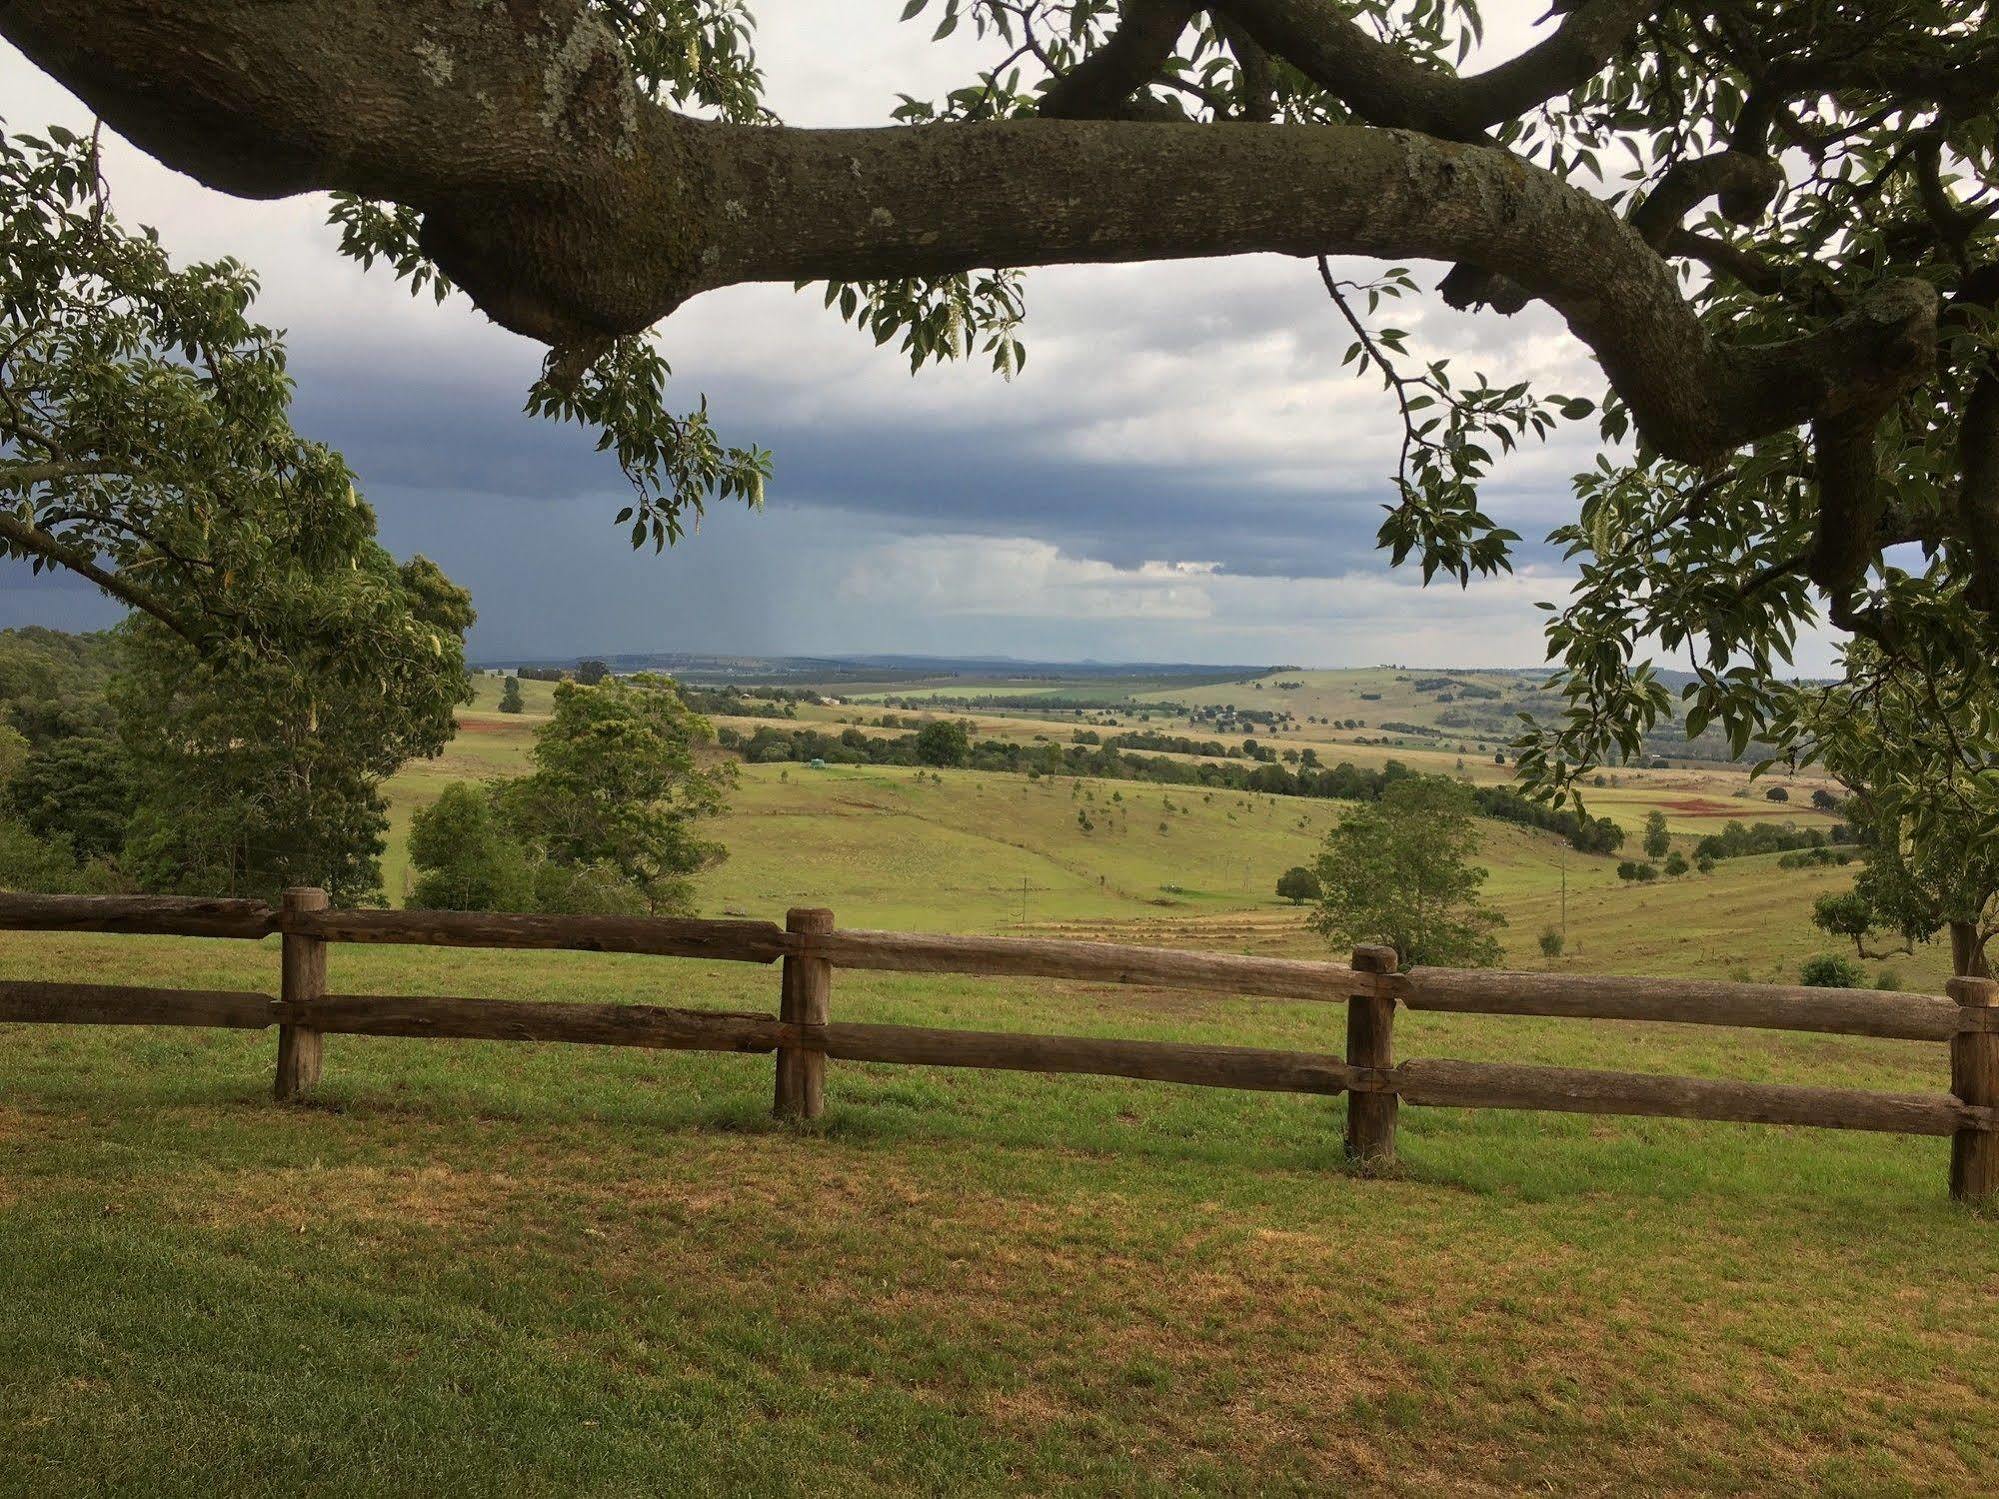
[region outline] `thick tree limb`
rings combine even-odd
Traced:
[[[23,491],[44,484],[79,478],[104,477],[127,473],[126,466],[106,461],[33,461],[15,462],[0,462],[0,491],[15,490]]]
[[[1226,0],[1210,8],[1233,17],[1262,45],[1340,99],[1363,120],[1463,140],[1476,140],[1490,127],[1515,118],[1554,97],[1569,93],[1600,70],[1646,16],[1659,8],[1660,0],[1581,0],[1553,34],[1519,56],[1479,74],[1461,76],[1429,68],[1369,34],[1331,0]]]
[[[1755,436],[1817,418],[1846,420],[1928,368],[1936,296],[1923,282],[1888,283],[1852,315],[1792,344],[1736,350],[1715,346],[1678,289],[1672,268],[1602,202],[1503,151],[1390,128],[1037,120],[865,130],[803,130],[694,121],[646,101],[600,17],[578,0],[471,6],[444,0],[0,0],[0,29],[140,146],[217,187],[255,197],[340,188],[409,205],[424,216],[424,244],[443,270],[499,323],[553,345],[570,346],[647,328],[694,294],[738,282],[886,278],[983,268],[1282,252],[1477,261],[1554,306],[1597,356],[1646,437],[1666,456],[1704,463]],[[1425,97],[1469,124],[1567,78],[1647,8],[1627,0],[1586,0],[1564,25],[1562,44],[1471,80],[1426,74]],[[1266,15],[1325,7],[1261,0]]]
[[[1040,112],[1044,117],[1071,119],[1111,119],[1132,117],[1132,95],[1156,78],[1197,9],[1191,0],[1124,0],[1118,30],[1070,72],[1055,79],[1042,98]]]
[[[1725,216],[1737,224],[1755,223],[1784,184],[1783,171],[1772,159],[1730,150],[1676,162],[1665,171],[1651,193],[1631,211],[1632,228],[1653,248],[1662,250],[1694,209],[1711,197],[1720,197]]]

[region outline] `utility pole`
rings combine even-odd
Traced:
[[[1020,924],[1024,927],[1027,921],[1027,906],[1029,882],[1028,877],[1024,875],[1022,880],[1021,893],[1021,907]]]
[[[1560,909],[1560,928],[1562,939],[1566,944],[1566,855],[1567,847],[1565,843],[1562,848],[1560,858],[1561,882]]]

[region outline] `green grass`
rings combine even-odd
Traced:
[[[1945,1142],[1668,1122],[1405,1110],[1399,1169],[1370,1180],[1342,1168],[1337,1103],[1098,1080],[834,1064],[823,1126],[788,1130],[768,1123],[769,1059],[332,1037],[324,1092],[310,1108],[269,1104],[270,1036],[8,1028],[0,1045],[0,1255],[9,1289],[0,1392],[0,1489],[24,1493],[498,1492],[1309,1492],[1356,1480],[1377,1491],[1971,1492],[1999,1455],[1999,1322],[1975,1312],[1999,1271],[1999,1229],[1946,1203]],[[1937,1091],[1942,1048],[1836,1038],[1420,1015],[1399,1026],[1401,1051]],[[841,1018],[1339,1048],[1338,1009],[1077,986],[840,973],[833,1004]],[[336,987],[771,1007],[773,970],[619,957],[338,949]],[[0,970],[178,983],[271,984],[274,946],[78,936],[11,937]]]
[[[272,1035],[0,1026],[0,1494],[1265,1493],[1972,1493],[1999,1465],[1999,1227],[1946,1201],[1946,1141],[1684,1122],[1405,1109],[1396,1169],[1369,1179],[1342,1164],[1339,1102],[1093,1079],[832,1064],[827,1119],[811,1129],[771,1124],[769,1058],[330,1037],[325,1087],[309,1106],[271,1104]],[[1283,954],[1323,951],[1270,885],[1341,815],[1337,803],[899,768],[748,766],[720,833],[733,855],[702,882],[702,908],[779,918],[787,904],[830,904],[845,924],[988,932],[1026,929]],[[1729,860],[1712,875],[1635,887],[1548,836],[1493,824],[1484,853],[1515,965],[1541,967],[1534,938],[1567,911],[1566,970],[1786,978],[1815,949],[1809,902],[1852,872]],[[1824,1036],[1411,1014],[1398,1021],[1397,1052],[1936,1093],[1948,1087],[1944,1047]],[[1339,1050],[1341,1008],[1115,987],[839,972],[835,1019]],[[647,1002],[770,1012],[779,980],[773,968],[601,955],[340,947],[331,956],[336,990]],[[0,977],[271,989],[275,944],[7,933]],[[449,780],[518,772],[547,686],[528,682],[530,715],[500,717],[494,683],[447,755],[392,784],[397,825]],[[1941,954],[1895,963],[1907,988],[1941,985]],[[1620,787],[1624,817],[1686,788]]]

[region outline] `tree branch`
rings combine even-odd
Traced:
[[[1281,252],[1476,261],[1551,304],[1597,357],[1646,438],[1665,456],[1704,463],[1753,437],[1824,415],[1871,411],[1930,367],[1936,296],[1923,282],[1885,282],[1848,316],[1792,343],[1736,349],[1715,345],[1679,291],[1673,269],[1603,202],[1502,150],[1372,127],[1030,120],[858,130],[805,130],[690,120],[648,100],[596,10],[579,0],[469,6],[446,0],[263,0],[7,0],[0,29],[138,144],[216,187],[256,197],[338,188],[406,204],[423,215],[423,245],[446,274],[502,325],[562,348],[646,329],[696,293],[744,281],[867,280],[988,268]],[[1650,8],[1630,0],[1584,0],[1551,43],[1474,80],[1422,74],[1467,122],[1570,78]],[[1244,0],[1231,13],[1307,14],[1323,28],[1330,11],[1307,0]]]
[[[1731,150],[1676,162],[1665,171],[1649,195],[1631,211],[1631,224],[1643,239],[1655,249],[1663,249],[1681,227],[1687,215],[1708,198],[1720,196],[1725,216],[1737,224],[1754,223],[1784,184],[1783,172],[1774,160]]]
[[[1169,57],[1197,7],[1189,0],[1123,0],[1118,30],[1071,71],[1055,79],[1043,96],[1039,112],[1043,117],[1066,119],[1109,119],[1151,116],[1153,112],[1132,110],[1133,95],[1153,80]]]
[[[1476,140],[1488,129],[1573,90],[1601,70],[1644,18],[1659,8],[1660,0],[1580,0],[1553,34],[1515,58],[1479,74],[1463,76],[1432,69],[1369,34],[1331,0],[1226,0],[1210,8],[1233,17],[1262,45],[1340,99],[1361,119],[1377,124],[1415,129],[1457,140]]]
[[[127,466],[109,461],[66,461],[22,462],[0,461],[0,490],[23,490],[68,479],[122,475],[128,472]]]
[[[0,510],[0,538],[11,550],[36,556],[88,580],[116,599],[153,617],[181,637],[197,647],[203,644],[203,636],[156,594],[113,571],[103,568],[87,549],[70,544],[8,513]]]

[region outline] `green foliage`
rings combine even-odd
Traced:
[[[1289,900],[1294,904],[1319,900],[1323,893],[1319,879],[1312,869],[1301,866],[1294,866],[1280,875],[1276,885],[1276,896]]]
[[[0,723],[0,799],[4,799],[12,783],[27,761],[31,747],[26,737],[9,724]]]
[[[666,409],[665,388],[671,369],[649,338],[627,336],[591,352],[578,369],[573,351],[552,350],[528,396],[527,413],[598,428],[598,451],[611,451],[634,489],[634,502],[617,513],[616,522],[630,525],[629,540],[635,550],[650,540],[656,552],[683,538],[690,515],[698,522],[711,495],[760,509],[770,471],[770,454],[756,448],[723,447],[710,422],[704,397],[696,410],[679,416]]]
[[[762,103],[763,79],[753,45],[754,20],[744,0],[594,0],[592,7],[617,36],[641,86],[654,97],[681,106],[696,106],[737,123],[761,123],[773,118]]]
[[[1327,836],[1315,869],[1323,891],[1312,925],[1333,948],[1383,942],[1395,947],[1405,965],[1495,966],[1502,952],[1492,933],[1505,919],[1478,901],[1487,871],[1470,863],[1481,841],[1470,794],[1461,786],[1439,778],[1413,777],[1390,784],[1379,803],[1354,809]]]
[[[71,634],[34,626],[0,631],[0,719],[36,746],[79,734],[108,735],[114,718],[104,691],[113,665],[110,638],[102,634]]]
[[[1981,972],[1985,950],[1999,930],[1999,683],[1985,664],[1961,669],[1949,659],[1932,655],[1923,666],[1897,660],[1862,643],[1848,650],[1848,679],[1835,687],[1802,690],[1791,700],[1789,728],[1853,794],[1845,807],[1866,862],[1855,882],[1854,895],[1867,905],[1867,926],[1854,936],[1858,947],[1869,929],[1893,935],[1907,945],[1949,932],[1957,972]],[[1842,911],[1847,928],[1860,919],[1858,906]]]
[[[556,685],[552,718],[536,730],[531,774],[508,784],[500,794],[507,820],[521,838],[561,874],[548,877],[600,894],[606,877],[627,887],[652,914],[692,909],[692,876],[726,856],[721,845],[697,837],[697,822],[721,812],[732,777],[730,766],[703,767],[696,749],[714,738],[709,721],[687,709],[670,678],[642,674],[631,678],[611,678],[592,688],[566,682]]]
[[[1688,873],[1689,865],[1684,855],[1675,849],[1667,856],[1663,865],[1663,871],[1666,876],[1677,878]]]
[[[964,721],[956,719],[939,719],[926,724],[916,735],[915,748],[919,762],[933,766],[957,767],[966,764],[971,754],[971,743],[968,729]]]
[[[112,689],[121,743],[137,780],[136,808],[121,862],[129,875],[150,890],[273,896],[290,885],[317,885],[343,906],[377,902],[387,819],[380,786],[408,760],[438,754],[455,731],[453,709],[470,696],[462,639],[473,618],[469,597],[422,557],[400,566],[371,542],[336,588],[343,600],[366,602],[384,633],[416,636],[432,643],[424,653],[380,678],[301,674],[288,661],[251,658],[220,664],[203,660],[184,640],[141,615],[125,626],[125,661]]]
[[[415,812],[410,833],[410,863],[419,873],[407,905],[416,908],[479,911],[522,911],[534,909],[563,909],[567,906],[544,907],[539,903],[534,864],[496,809],[487,789],[456,782],[447,786],[434,803]]]
[[[394,585],[366,563],[375,524],[339,454],[299,436],[288,422],[291,383],[279,334],[248,317],[257,280],[230,259],[176,268],[151,232],[127,233],[104,201],[94,143],[53,128],[43,136],[0,136],[0,473],[0,554],[77,572],[185,640],[199,656],[222,665],[282,662],[297,676],[368,682],[425,674],[445,645],[435,628],[398,604]]]
[[[1026,351],[1017,334],[1025,311],[1018,271],[988,271],[894,280],[826,283],[825,304],[871,335],[878,347],[899,336],[913,374],[929,362],[969,358],[976,346],[990,357],[992,368],[1009,382],[1025,367]]]
[[[1865,976],[1859,965],[1852,960],[1836,954],[1821,954],[1809,959],[1800,966],[1800,982],[1807,987],[1856,988],[1865,987]]]
[[[1861,956],[1865,956],[1863,945],[1865,939],[1876,923],[1876,915],[1868,897],[1855,891],[1825,893],[1816,898],[1812,914],[1813,924],[1828,934],[1845,937],[1854,942]]]
[[[108,737],[91,735],[59,739],[33,750],[23,761],[6,790],[11,813],[32,837],[59,844],[84,861],[116,855],[124,843],[135,802],[134,767],[117,741]]]
[[[38,837],[15,818],[0,816],[0,890],[42,894],[69,893],[78,890],[82,872],[66,841]]]
[[[1647,814],[1642,845],[1643,851],[1648,858],[1663,858],[1671,845],[1666,817],[1662,811],[1654,810]]]
[[[574,674],[575,680],[583,686],[594,686],[604,680],[610,673],[607,663],[600,659],[591,658],[579,661]]]
[[[510,714],[520,714],[525,710],[525,704],[519,679],[510,674],[504,681],[501,697],[498,706],[500,712]]]

